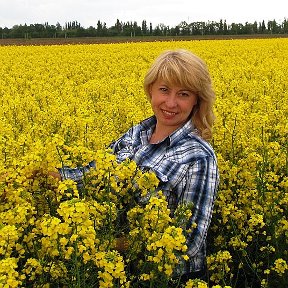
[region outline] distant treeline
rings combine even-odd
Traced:
[[[246,22],[245,24],[237,23],[227,24],[226,20],[202,22],[201,21],[188,23],[183,21],[178,25],[174,27],[167,26],[164,24],[159,24],[153,28],[152,23],[147,24],[146,20],[143,20],[140,27],[136,21],[132,22],[121,22],[118,18],[114,26],[108,27],[105,22],[98,21],[96,27],[91,26],[85,29],[78,21],[66,22],[63,27],[58,21],[56,25],[51,25],[47,22],[43,24],[15,25],[11,28],[0,28],[0,37],[3,38],[59,38],[82,37],[100,37],[123,36],[135,37],[138,36],[178,36],[201,35],[232,35],[267,34],[288,34],[288,20],[286,19],[281,23],[277,23],[275,20],[250,23]]]

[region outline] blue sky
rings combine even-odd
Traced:
[[[125,0],[49,0],[0,0],[0,27],[6,27],[10,28],[14,25],[19,24],[31,24],[48,22],[50,24],[55,24],[58,22],[63,25],[67,22],[77,20],[83,27],[96,26],[98,20],[106,23],[108,27],[114,25],[117,18],[121,21],[125,22],[130,21],[137,21],[140,26],[143,19],[155,26],[161,23],[171,27],[177,25],[182,21],[190,22],[199,21],[217,21],[226,19],[228,24],[233,22],[237,23],[241,23],[275,19],[279,23],[288,18],[288,0],[240,0],[236,1],[232,0],[200,0],[196,1],[190,0]]]

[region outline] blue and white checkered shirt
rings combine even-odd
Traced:
[[[156,124],[156,117],[152,116],[139,124],[131,128],[121,137],[110,145],[118,160],[120,162],[128,158],[135,161],[141,170],[150,170],[154,171],[160,181],[159,188],[165,195],[172,213],[180,202],[193,202],[193,207],[191,223],[196,223],[197,227],[193,231],[187,238],[188,253],[189,259],[185,265],[183,273],[193,272],[202,270],[205,266],[206,250],[206,238],[212,215],[212,211],[216,195],[219,179],[216,157],[212,148],[209,144],[198,135],[191,120],[162,141],[155,144],[150,144],[149,140],[152,134]],[[81,181],[83,170],[71,169],[59,169],[62,178],[71,178],[77,182]],[[91,162],[85,169],[95,166],[95,163]]]

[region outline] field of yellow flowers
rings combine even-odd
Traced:
[[[114,157],[104,148],[134,124],[151,115],[152,111],[143,91],[142,82],[147,69],[157,55],[165,49],[185,48],[202,57],[208,64],[217,98],[215,106],[216,120],[212,144],[217,154],[221,178],[208,244],[209,283],[190,281],[184,287],[276,287],[283,288],[288,286],[288,49],[288,39],[176,41],[166,42],[47,46],[0,46],[0,172],[1,176],[0,189],[0,287],[180,287],[173,278],[173,271],[185,256],[185,220],[190,212],[190,207],[180,207],[174,219],[170,219],[166,201],[162,195],[153,193],[158,181],[153,174],[139,172],[133,162],[116,163]],[[60,182],[47,176],[47,171],[53,171],[56,167],[82,165],[95,158],[97,168],[86,175],[84,187],[77,189],[76,184],[68,180]],[[137,195],[147,195],[151,195],[148,204],[140,206],[136,199]],[[129,246],[128,250],[115,249],[120,238]]]

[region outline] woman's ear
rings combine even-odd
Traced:
[[[152,96],[152,86],[150,83],[149,90],[149,99],[151,102]]]
[[[199,104],[198,106],[199,101],[198,103],[198,98],[197,98],[195,103],[192,109],[191,116],[195,115],[195,114],[199,109]]]

